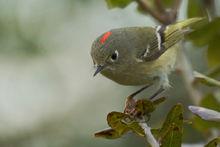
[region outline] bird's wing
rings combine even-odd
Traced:
[[[144,48],[142,55],[140,57],[141,60],[146,61],[153,61],[157,59],[158,58],[171,47],[183,39],[185,34],[191,31],[189,28],[189,26],[201,20],[203,20],[203,18],[192,18],[167,26],[157,26],[155,30],[155,34],[153,38],[147,46],[145,50]]]

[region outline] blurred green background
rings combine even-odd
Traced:
[[[111,146],[118,147],[146,146],[146,141],[132,134],[127,135],[122,138],[115,140],[108,140],[94,138],[94,132],[107,127],[106,120],[107,113],[113,111],[122,111],[126,96],[135,91],[138,87],[121,86],[101,76],[92,77],[94,71],[90,53],[90,48],[93,41],[97,36],[109,29],[128,26],[154,26],[155,22],[152,18],[141,15],[135,11],[136,4],[133,3],[123,10],[116,9],[108,10],[105,1],[95,0],[12,0],[0,0],[0,119],[0,146],[5,147],[109,147]],[[192,102],[185,91],[180,77],[175,73],[171,75],[171,82],[172,86],[171,90],[165,93],[170,100],[161,105],[154,114],[150,122],[154,127],[158,127],[172,105],[178,102],[182,103],[186,106]],[[199,50],[189,50],[192,48],[197,48],[188,42],[186,45],[195,70],[203,71],[207,68],[207,64],[204,59],[206,47]],[[184,133],[184,141],[189,143],[192,142],[199,142],[204,138],[191,128],[188,124]],[[184,19],[186,15],[185,8],[188,1],[184,1],[181,7],[179,19]],[[146,97],[153,92],[145,91],[141,97]]]

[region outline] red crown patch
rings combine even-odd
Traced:
[[[106,32],[102,37],[101,36],[100,43],[104,44],[107,39],[109,38],[112,33],[113,32],[108,31],[110,32]]]

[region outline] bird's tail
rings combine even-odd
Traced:
[[[178,22],[167,26],[164,32],[165,36],[165,41],[164,45],[167,49],[168,48],[175,44],[181,40],[183,39],[184,35],[192,31],[191,26],[193,26],[195,24],[199,23],[201,21],[205,20],[204,18],[196,17],[197,18],[192,18],[181,21]]]
[[[173,28],[180,29],[182,30],[186,28],[190,27],[195,24],[200,22],[201,21],[205,20],[205,18],[201,17],[194,17],[196,18],[191,18],[177,22],[173,24],[172,23]]]

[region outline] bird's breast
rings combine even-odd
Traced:
[[[142,70],[139,69],[139,66],[137,67],[131,65],[129,68],[123,70],[108,70],[108,69],[101,72],[103,75],[112,80],[120,84],[125,85],[145,85],[153,82],[154,78],[152,74],[151,76],[150,73],[144,71],[142,67]]]

